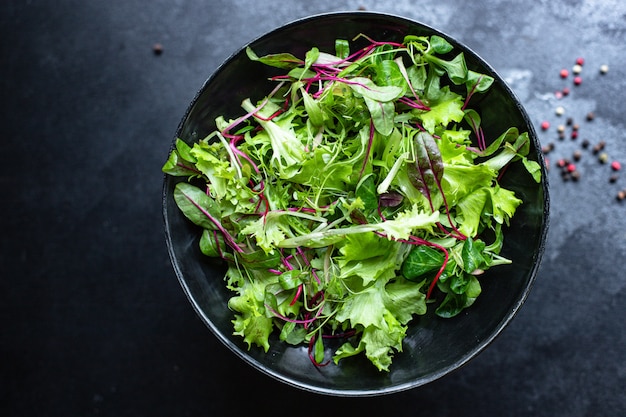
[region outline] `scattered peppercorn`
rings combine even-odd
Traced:
[[[607,162],[608,162],[608,154],[603,152],[603,153],[600,154],[598,158],[599,162],[603,164]]]
[[[593,153],[596,154],[602,150],[604,149],[605,145],[605,141],[600,141],[595,145],[593,149]]]
[[[563,181],[579,181],[582,172],[578,170],[577,164],[583,157],[584,149],[589,149],[592,145],[586,137],[581,143],[580,148],[574,150],[570,158],[563,158],[555,159],[556,163],[554,163],[559,169]],[[616,160],[610,161],[608,154],[604,150],[606,142],[602,140],[594,145],[592,149],[593,153],[600,163],[609,165],[611,172],[608,179],[610,183],[616,183],[619,179],[618,171],[622,170],[620,162]],[[563,123],[559,123],[557,127],[558,139],[563,140],[567,134],[574,140],[578,138],[580,134],[580,125],[574,121],[573,117],[566,117]],[[583,81],[582,74],[583,70],[584,58],[578,57],[571,69],[564,68],[560,70],[560,77],[566,80],[572,72],[572,85],[577,86],[581,85]],[[546,170],[550,171],[550,159],[547,154],[555,150],[554,142],[550,142],[540,148],[544,155]],[[570,86],[554,90],[554,95],[559,101],[570,94]],[[555,116],[561,116],[570,112],[565,109],[566,106],[559,105],[554,108]],[[585,116],[585,120],[589,122],[593,121],[596,116],[593,111],[589,111]],[[622,200],[626,199],[626,188],[622,188],[617,195],[617,199]],[[549,121],[546,120],[541,123],[541,129],[547,131],[551,126]],[[599,68],[601,74],[606,74],[610,68],[605,64]],[[565,100],[560,103],[566,103]]]
[[[163,52],[163,45],[159,43],[155,43],[152,48],[154,54],[157,55],[161,55]]]
[[[554,144],[552,143],[550,143],[542,147],[542,151],[544,154],[548,154],[550,152],[554,149]]]

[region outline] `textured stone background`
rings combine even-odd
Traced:
[[[586,137],[592,144],[605,139],[607,156],[626,165],[625,84],[626,3],[620,0],[463,1],[459,0],[330,1],[194,0],[153,1],[5,0],[0,8],[0,88],[1,98],[0,312],[2,320],[0,414],[4,416],[98,416],[292,415],[479,416],[626,416],[626,335],[623,316],[626,311],[626,201],[618,202],[614,195],[626,186],[626,166],[615,183],[608,183],[612,171],[587,150],[579,163],[581,180],[564,182],[554,164],[559,158],[569,158]],[[421,388],[380,398],[356,399],[327,398],[302,392],[277,383],[241,362],[217,341],[197,318],[176,281],[164,245],[161,215],[161,168],[177,124],[196,91],[221,62],[247,42],[280,25],[311,14],[360,8],[406,16],[436,27],[470,46],[506,78],[535,122],[542,142],[556,144],[550,158],[551,225],[546,252],[535,286],[520,313],[490,347],[461,370]],[[585,57],[582,86],[558,78],[560,68],[571,68],[577,56]],[[558,140],[555,128],[569,116],[581,124],[579,139]],[[554,91],[570,86],[571,95],[557,101]],[[153,55],[152,44],[163,43],[163,55]],[[538,125],[548,119],[553,126],[544,133]],[[593,122],[583,120],[590,110],[597,114]],[[598,74],[602,63],[610,66],[608,74]],[[565,115],[555,116],[555,107],[564,106]]]

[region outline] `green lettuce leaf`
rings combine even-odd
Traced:
[[[448,89],[438,98],[437,103],[431,106],[429,111],[422,112],[418,114],[418,117],[422,122],[423,127],[431,134],[435,134],[438,127],[442,126],[446,126],[452,122],[458,122],[462,121],[465,114],[463,110],[463,106],[464,102],[462,96],[450,91]]]
[[[250,349],[253,344],[262,348],[267,352],[269,348],[269,337],[274,327],[272,318],[267,317],[264,304],[265,294],[265,282],[239,281],[244,283],[242,286],[237,288],[239,295],[229,298],[228,307],[238,313],[233,321],[234,329],[234,334],[242,336]]]

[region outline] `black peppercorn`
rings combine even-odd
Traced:
[[[580,160],[582,155],[580,151],[578,150],[576,150],[573,155],[573,159],[576,161],[578,161]]]

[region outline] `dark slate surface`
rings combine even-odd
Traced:
[[[0,414],[4,416],[146,416],[246,415],[545,416],[626,416],[625,275],[623,265],[626,254],[626,201],[616,201],[617,190],[626,188],[626,166],[612,184],[609,164],[601,164],[590,147],[605,139],[607,158],[626,164],[624,41],[626,37],[626,3],[619,0],[581,1],[361,1],[274,2],[239,0],[112,1],[44,0],[6,0],[0,8],[0,112],[1,140],[0,271],[1,365]],[[180,118],[196,91],[219,63],[246,43],[277,26],[308,14],[362,8],[405,16],[432,25],[466,43],[506,78],[536,123],[543,143],[555,143],[550,159],[551,224],[546,253],[535,286],[520,313],[490,347],[461,370],[421,388],[379,398],[353,399],[322,397],[282,385],[241,362],[212,336],[192,310],[177,282],[167,256],[161,214],[162,166]],[[579,181],[563,181],[556,165],[558,158],[570,158],[576,150],[582,150]],[[580,87],[558,77],[560,68],[570,69],[578,56],[585,57]],[[570,117],[580,125],[578,139],[558,139],[556,127]],[[553,93],[567,86],[572,93],[558,101]],[[161,42],[164,53],[155,56],[152,45]],[[538,128],[543,119],[552,122],[546,133]],[[584,120],[588,111],[597,115],[592,122]],[[609,65],[609,73],[599,74],[601,64]],[[584,138],[592,144],[587,151],[581,148]],[[565,108],[562,117],[555,114],[557,105]]]

